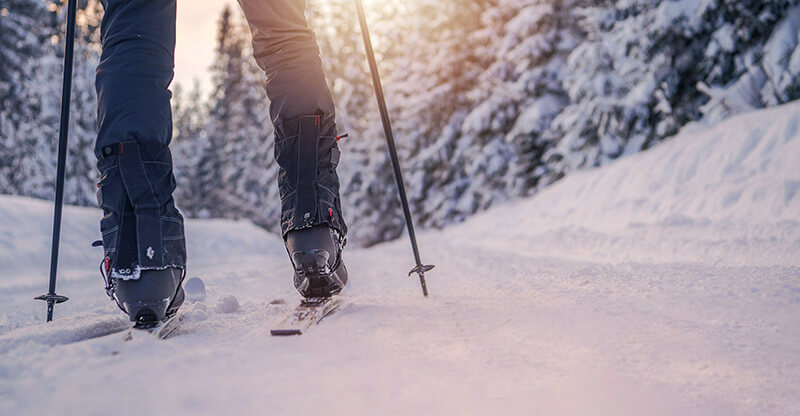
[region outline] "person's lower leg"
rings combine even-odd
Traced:
[[[295,272],[295,285],[304,296],[326,296],[338,293],[348,278],[341,257],[347,229],[342,216],[338,177],[336,171],[340,154],[337,143],[334,103],[326,82],[316,40],[304,16],[305,0],[239,0],[251,28],[254,53],[257,62],[267,75],[266,91],[270,99],[270,111],[276,134],[276,159],[280,168],[279,187],[282,203],[281,228]]]
[[[108,292],[133,321],[145,317],[160,320],[174,312],[183,300],[180,283],[184,273],[186,256],[182,218],[175,206],[172,197],[175,186],[169,145],[171,138],[170,84],[173,74],[175,34],[175,0],[148,1],[102,0],[105,11],[101,29],[102,55],[97,70],[96,86],[98,97],[98,135],[95,148],[101,178],[98,184],[98,202],[104,214],[101,224],[104,253],[103,268],[108,280]]]

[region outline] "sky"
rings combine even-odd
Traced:
[[[187,0],[178,2],[176,51],[175,56],[175,77],[174,82],[180,84],[185,88],[190,88],[196,78],[200,81],[204,91],[208,91],[210,87],[210,81],[208,69],[212,62],[215,43],[215,36],[217,20],[223,7],[227,4],[231,6],[235,12],[239,13],[239,6],[235,0]]]

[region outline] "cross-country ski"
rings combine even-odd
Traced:
[[[318,324],[324,319],[337,311],[343,304],[342,299],[338,297],[334,298],[328,297],[323,298],[310,298],[302,300],[277,326],[270,330],[271,335],[276,336],[286,336],[301,335],[311,327]]]

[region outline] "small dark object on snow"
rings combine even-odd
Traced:
[[[287,336],[302,335],[302,330],[298,329],[274,329],[270,331],[272,336]]]

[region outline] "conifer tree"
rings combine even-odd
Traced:
[[[49,199],[54,195],[55,171],[60,109],[64,42],[63,36],[66,8],[41,2],[16,0],[0,7],[0,34],[10,41],[0,44],[0,52],[9,58],[9,66],[3,65],[4,78],[11,81],[1,83],[3,106],[0,110],[0,162],[0,192],[26,195]],[[96,96],[94,88],[94,72],[98,58],[99,3],[94,0],[81,2],[79,9],[79,25],[76,39],[67,166],[65,186],[65,203],[91,205],[95,203],[93,183],[96,177],[94,169],[95,158],[92,151],[96,130]]]
[[[235,17],[227,6],[220,15],[216,52],[212,73],[213,90],[208,100],[207,109],[199,108],[196,87],[188,103],[179,90],[177,95],[175,117],[177,167],[183,189],[178,189],[178,202],[189,215],[204,217],[248,218],[258,224],[276,230],[279,218],[279,200],[274,182],[278,171],[274,163],[272,129],[268,112],[268,102],[263,86],[265,77],[254,61],[247,31],[240,17]]]
[[[207,122],[207,106],[199,83],[196,79],[192,89],[186,93],[181,84],[175,84],[173,88],[172,110],[173,116],[173,140],[171,146],[173,156],[174,172],[178,186],[175,191],[175,200],[182,213],[191,217],[198,217],[203,207],[202,183],[200,174],[199,163],[206,148],[202,145],[207,142],[205,130]]]

